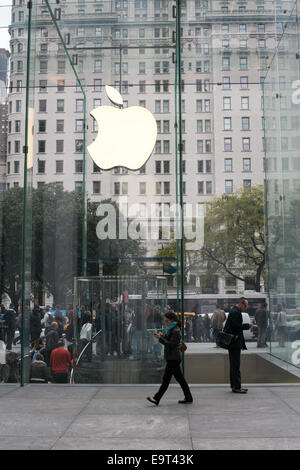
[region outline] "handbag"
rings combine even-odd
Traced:
[[[229,349],[230,346],[236,341],[237,337],[238,336],[222,331],[220,331],[217,336],[216,339],[216,345],[224,349]]]
[[[181,341],[181,345],[180,348],[181,352],[185,352],[187,348],[186,343],[185,345],[184,341]]]

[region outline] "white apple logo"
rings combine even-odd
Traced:
[[[92,110],[90,114],[95,118],[98,124],[99,130],[98,134],[94,142],[87,147],[90,155],[94,162],[103,170],[109,170],[115,167],[125,167],[131,170],[138,170],[144,165],[150,156],[154,148],[157,135],[157,128],[156,121],[152,113],[143,107],[135,106],[123,109],[119,108],[123,106],[123,99],[116,89],[109,86],[105,86],[106,93],[110,100],[120,107],[106,106],[101,106]]]

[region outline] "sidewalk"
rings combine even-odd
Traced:
[[[0,449],[67,449],[143,450],[238,449],[300,449],[300,385],[250,386],[248,395],[237,395],[232,393],[228,385],[191,385],[194,401],[192,405],[180,405],[176,402],[183,397],[177,385],[172,384],[157,408],[146,401],[146,396],[153,394],[157,386],[66,386],[62,385],[20,386],[6,385],[0,386]]]

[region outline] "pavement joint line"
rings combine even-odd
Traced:
[[[275,391],[271,389],[271,393],[287,406],[287,407],[295,413],[300,417],[300,410],[295,409],[285,398],[278,395]]]
[[[99,390],[96,390],[93,395],[89,398],[87,402],[83,407],[84,408],[80,408],[79,412],[75,415],[71,421],[66,427],[64,430],[59,433],[59,435],[55,441],[49,448],[49,450],[52,450],[53,448],[66,433],[71,426],[74,422],[87,407],[90,403],[91,400],[97,395],[98,391]]]

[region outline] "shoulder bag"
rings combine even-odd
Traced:
[[[236,340],[238,336],[222,331],[220,331],[217,336],[216,341],[217,346],[218,346],[224,349],[229,349],[229,348]]]

